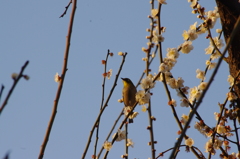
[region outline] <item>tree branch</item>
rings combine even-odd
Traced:
[[[77,0],[73,0],[72,13],[71,13],[69,25],[68,32],[66,39],[66,46],[64,56],[64,58],[62,70],[61,79],[58,85],[58,87],[55,99],[54,100],[53,108],[51,117],[50,118],[47,129],[45,135],[40,151],[38,159],[42,159],[44,155],[45,150],[47,145],[52,128],[55,118],[57,112],[58,104],[62,90],[63,85],[67,69],[68,58],[69,54],[71,38],[73,26],[74,19],[75,13],[77,6]]]

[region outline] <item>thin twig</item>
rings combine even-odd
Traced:
[[[148,45],[148,48],[146,53],[145,51],[146,55],[146,59],[147,57],[146,64],[146,68],[144,72],[148,77],[149,71],[149,66],[150,68],[149,60],[151,51],[154,45],[153,46],[152,39],[153,35],[154,25],[152,25],[150,31],[149,41],[150,45]],[[154,18],[151,16],[149,16],[149,20],[150,19],[152,24],[154,24]],[[151,3],[152,9],[154,9],[154,0],[152,0]],[[141,79],[143,76],[140,78]],[[138,84],[137,85],[138,87]]]
[[[8,151],[5,155],[3,159],[9,159],[10,157],[9,158],[10,154],[10,151]]]
[[[160,19],[161,7],[163,5],[159,3],[158,10],[158,18],[157,22],[158,28],[158,33],[160,36],[161,30],[161,23]],[[162,46],[160,41],[158,44],[158,49],[160,64],[163,62],[162,51]]]
[[[172,101],[171,95],[166,82],[165,75],[166,74],[162,73],[163,80],[163,84],[169,101]],[[173,105],[171,103],[170,107],[171,105],[172,112],[176,121],[178,124],[180,130],[184,129],[182,127],[182,126],[181,122],[180,122],[177,114],[175,109]],[[160,35],[161,29],[160,13],[161,11],[161,5],[159,2],[158,11],[158,21],[157,19],[158,31]],[[158,51],[160,64],[163,63],[162,49],[161,42],[159,42],[158,45]]]
[[[155,154],[156,150],[155,149],[155,145],[153,129],[153,123],[151,107],[151,100],[149,100],[148,107],[148,112],[149,128],[150,142],[152,158],[155,159]],[[152,60],[149,61],[151,49],[153,47],[150,47],[148,52],[147,55],[146,68],[145,73],[146,71],[146,76],[148,76],[150,64],[151,64]],[[158,7],[157,22],[158,28],[158,32],[160,35],[160,15],[161,5],[159,2]],[[154,28],[152,24],[151,35],[150,42],[152,43],[153,30]],[[160,49],[161,51],[161,43],[160,41],[156,48]],[[154,6],[154,1],[152,1],[152,10]],[[152,23],[154,24],[154,20],[155,19],[151,18]],[[159,52],[161,54],[162,54],[160,50]],[[147,90],[146,92],[148,92]]]
[[[224,157],[228,158],[228,153],[221,147],[223,146],[219,146],[220,151],[221,151],[224,156]]]
[[[171,95],[166,82],[165,75],[166,74],[162,73],[163,80],[163,84],[169,101],[172,101]],[[178,116],[175,109],[173,105],[172,104],[170,105],[175,119],[178,124],[178,125],[181,131],[183,129],[180,121],[179,120]],[[161,9],[161,5],[159,2],[158,11],[158,21],[157,19],[158,31],[160,35],[161,29],[161,24],[160,17]],[[160,64],[163,63],[162,49],[161,42],[159,42],[158,45],[158,51]],[[176,152],[175,155],[177,154]]]
[[[125,153],[124,158],[127,159],[128,159],[128,154],[129,156],[128,151],[128,124],[125,123],[125,137],[126,135],[125,140]]]
[[[236,140],[237,138],[236,144],[238,148],[238,152],[240,152],[239,138],[238,131],[236,124],[236,118],[234,119],[233,120],[235,130]]]
[[[197,147],[193,146],[190,148],[193,149],[196,151],[197,150],[200,154],[201,155],[198,154],[200,159],[206,159],[202,152],[197,148]]]
[[[39,157],[37,158],[42,159],[44,155],[44,154],[49,138],[52,128],[55,118],[57,112],[58,104],[62,90],[63,84],[65,77],[65,76],[67,69],[68,58],[69,54],[70,44],[72,32],[74,19],[75,13],[77,6],[77,0],[74,0],[73,2],[72,9],[72,13],[71,13],[69,25],[68,32],[66,39],[66,46],[64,56],[64,58],[62,70],[61,79],[58,85],[58,87],[55,99],[54,100],[53,108],[52,112],[48,125],[44,139],[40,150]]]
[[[171,148],[170,148],[167,150],[160,153],[159,154],[156,158],[157,159],[164,156],[164,154],[168,152],[169,151],[174,149],[174,147],[173,147]],[[205,159],[204,155],[203,154],[197,147],[193,146],[192,147],[192,148],[197,150],[200,154],[202,157],[201,159]],[[178,147],[187,147],[187,145],[181,145]],[[196,151],[195,150],[195,152],[196,152]],[[199,154],[198,155],[199,157]]]
[[[211,32],[209,28],[210,27],[207,28],[210,40],[214,48],[219,54],[223,56],[222,54],[216,45],[212,37]],[[225,59],[225,57],[222,58]]]
[[[156,150],[155,149],[154,134],[153,131],[154,133],[153,128],[153,121],[152,117],[151,104],[151,100],[149,100],[148,109],[149,124],[149,128],[148,131],[149,129],[150,138],[150,142],[151,146],[150,144],[151,148],[152,158],[155,159],[155,154]]]
[[[72,0],[70,0],[68,4],[65,8],[65,10],[61,16],[59,18],[65,17],[63,16],[66,14],[69,7],[72,2]]]
[[[149,66],[150,66],[153,60],[154,59],[156,58],[154,58],[158,49],[158,45],[157,44],[155,51],[153,53],[154,56],[152,57],[151,55],[151,58],[149,62]],[[140,78],[135,87],[137,88],[141,83],[141,81],[144,76],[146,71],[143,71],[143,72]]]
[[[115,121],[114,124],[111,129],[108,135],[105,140],[105,142],[106,140],[107,142],[110,137],[118,122],[123,114],[124,108],[123,108],[120,113],[118,117]],[[100,151],[99,150],[98,157],[96,158],[100,158],[100,156],[104,148],[103,145]]]
[[[1,101],[1,97],[4,89],[5,88],[3,84],[1,87],[0,94],[0,99]]]
[[[182,125],[179,119],[175,109],[173,105],[171,103],[170,107],[171,105],[171,109],[174,117],[178,125],[180,130],[182,131],[183,129]],[[168,100],[171,101],[172,101],[171,95],[169,91],[168,87],[166,83],[165,74],[163,73],[162,75],[163,79],[163,83],[166,93],[168,97]],[[177,150],[176,153],[174,154],[175,158],[178,152]],[[173,156],[171,159],[174,158]]]
[[[218,133],[217,132],[217,137],[219,137],[223,138],[223,139],[228,141],[234,144],[238,144],[238,143],[229,139],[224,135],[222,135]],[[235,131],[234,129],[233,131]]]
[[[135,108],[137,106],[138,102],[136,102],[132,107],[131,111],[127,113],[129,114],[127,115],[126,115],[119,127],[118,130],[121,130],[123,126],[126,122],[128,118]],[[118,136],[118,133],[116,133],[116,134],[112,140],[111,144],[112,142],[112,146],[116,140]],[[103,158],[106,159],[109,152],[110,151],[106,151],[106,152]]]
[[[13,84],[6,97],[3,103],[0,108],[0,116],[3,110],[7,104],[10,97],[15,87],[20,79],[21,78],[23,77],[23,72],[28,64],[29,64],[29,61],[26,61],[24,65],[22,66],[21,70],[18,75],[16,79],[15,78]],[[1,93],[2,95],[2,91],[4,87],[5,86],[2,86]]]
[[[99,118],[98,124],[96,128],[97,129],[96,132],[96,138],[94,148],[94,153],[93,155],[95,159],[96,156],[97,146],[99,137],[98,136],[100,128],[100,119],[102,118]],[[100,109],[101,110],[103,106],[105,93],[105,86],[106,76],[104,76],[102,86],[102,98],[101,102]],[[106,73],[108,58],[110,54],[110,50],[108,48],[108,52],[105,60],[104,69],[104,73]]]
[[[108,103],[115,88],[117,84],[118,78],[122,69],[123,65],[124,64],[127,53],[126,52],[123,56],[122,62],[119,69],[117,75],[116,73],[116,77],[113,85],[111,90],[110,91],[108,98],[107,98],[103,107],[100,111],[98,116],[94,124],[93,125],[92,129],[91,129],[89,137],[84,151],[82,157],[82,159],[84,159],[88,150],[91,140],[92,136],[96,126],[98,123],[99,119],[101,116],[103,112],[108,105]]]
[[[207,65],[205,69],[205,76],[206,76],[208,69],[209,65]],[[215,46],[211,53],[211,55],[212,55],[215,51],[215,49],[216,51]],[[218,39],[220,39],[222,34],[222,32],[221,32],[218,37]],[[212,60],[211,56],[210,57],[209,61],[213,61]],[[213,40],[213,42],[216,47],[216,44],[214,42]],[[210,29],[209,32],[211,33]],[[222,57],[222,52],[221,55]],[[211,37],[211,34],[210,35]],[[202,81],[203,83],[203,80]]]

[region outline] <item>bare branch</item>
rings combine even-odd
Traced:
[[[48,141],[52,128],[55,118],[57,111],[58,105],[58,101],[59,101],[62,90],[63,85],[67,69],[68,58],[70,46],[71,37],[72,33],[74,19],[75,13],[77,6],[77,0],[74,0],[73,2],[72,11],[69,24],[68,33],[66,39],[66,46],[64,55],[64,59],[63,64],[61,78],[60,82],[59,82],[57,91],[53,106],[52,114],[49,121],[45,136],[41,147],[38,159],[42,159],[44,155],[44,154]]]
[[[0,116],[3,110],[7,104],[10,97],[15,87],[20,79],[21,78],[23,77],[23,72],[28,64],[29,64],[29,61],[26,61],[24,65],[22,67],[20,72],[17,77],[16,79],[15,77],[13,84],[6,97],[1,107],[0,108]],[[1,93],[0,95],[2,95],[2,92],[4,88],[4,87],[3,85],[1,89]]]
[[[99,137],[98,138],[100,127],[100,117],[98,123],[98,124],[96,128],[97,129],[96,132],[96,138],[94,148],[94,152],[93,156],[96,157],[97,146]],[[100,107],[100,111],[102,109],[104,101],[105,91],[105,85],[106,77],[105,75],[103,79],[102,90],[102,99]],[[105,60],[104,69],[104,73],[106,73],[107,67],[108,58],[110,54],[110,50],[109,49]]]

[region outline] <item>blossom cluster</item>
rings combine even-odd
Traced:
[[[201,134],[207,137],[211,137],[212,133],[213,135],[213,130],[206,125],[205,125],[203,121],[198,121],[200,122],[196,122],[194,126],[194,128],[198,130]]]
[[[147,92],[146,94],[144,90],[141,90],[137,92],[136,95],[136,100],[137,100],[139,105],[143,105],[148,103],[150,99],[150,93]]]
[[[220,16],[218,12],[218,8],[216,6],[215,9],[212,11],[205,12],[205,14],[206,18],[205,23],[208,23],[208,27],[212,29],[214,26],[217,20]]]
[[[219,39],[218,37],[214,37],[216,38],[213,38],[213,42],[211,41],[210,40],[210,44],[205,50],[206,54],[211,54],[210,59],[213,60],[218,59],[221,55],[221,53],[217,51],[216,50],[214,46],[216,46],[218,50],[222,48],[224,45],[222,39]],[[209,60],[207,60],[206,62],[206,66],[207,65],[209,70],[215,67],[216,65],[216,63],[212,62]]]
[[[194,143],[194,140],[191,138],[189,138],[185,140],[185,144],[190,147],[192,147]]]
[[[118,142],[126,139],[126,132],[125,130],[121,131],[119,128],[118,132],[113,135],[112,138],[115,138],[117,134],[116,142],[117,140]],[[108,141],[105,141],[103,145],[104,149],[106,149],[107,151],[111,151],[110,150],[112,147],[112,143]],[[127,139],[127,145],[125,146],[129,146],[133,147],[134,146],[134,142],[130,139]]]
[[[131,106],[128,106],[124,107],[124,113],[126,117],[130,111],[131,113],[131,110],[134,108]],[[132,119],[136,118],[139,113],[137,112],[132,112],[129,116],[129,117],[127,118]]]
[[[150,75],[148,76],[141,81],[141,85],[142,89],[147,90],[145,89],[150,89],[154,88],[155,84],[155,82],[153,82],[153,77]]]
[[[199,99],[201,95],[203,90],[204,91],[207,87],[208,83],[203,81],[205,80],[205,72],[200,70],[201,69],[197,69],[196,72],[197,76],[196,74],[196,78],[201,79],[201,83],[199,85],[192,88],[190,88],[188,101],[191,103],[193,103],[193,101],[198,100],[199,100]],[[183,103],[182,105],[186,105],[187,102],[186,99],[182,99]]]
[[[212,28],[213,28],[217,20],[220,16],[218,12],[218,8],[216,6],[215,9],[212,11],[205,11],[205,8],[201,6],[198,2],[198,0],[188,0],[188,2],[192,2],[191,3],[190,7],[193,9],[192,13],[194,14],[198,13],[200,14],[196,17],[201,19],[205,21],[204,22],[200,27],[199,31],[202,33],[203,33],[208,29],[206,29],[207,27]]]
[[[159,69],[160,72],[168,72],[174,67],[177,62],[177,58],[179,57],[179,53],[177,49],[175,48],[168,48],[167,51],[166,58],[164,58],[162,63],[160,64]]]
[[[213,155],[215,155],[217,149],[218,150],[222,145],[223,143],[222,139],[221,141],[218,137],[215,137],[214,142],[214,144],[212,140],[213,139],[209,139],[205,145],[205,149],[206,151],[204,152],[209,152]]]
[[[197,27],[196,28],[197,22],[196,22],[192,25],[191,25],[188,31],[184,30],[183,35],[182,33],[183,39],[187,41],[188,40],[193,41],[198,38]]]

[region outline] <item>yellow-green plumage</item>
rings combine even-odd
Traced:
[[[132,82],[129,78],[122,78],[123,82],[123,87],[122,91],[123,101],[125,106],[134,106],[134,105],[136,102],[135,96],[137,91],[136,88]],[[129,123],[134,122],[131,120],[129,120]]]

